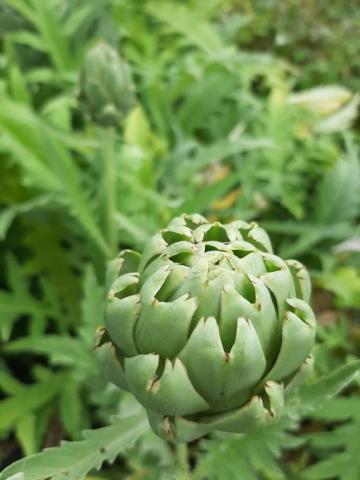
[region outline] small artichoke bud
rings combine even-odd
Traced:
[[[117,126],[135,104],[134,86],[132,81],[128,64],[119,56],[116,50],[104,42],[100,42],[87,53],[80,77],[80,101],[84,109],[93,121],[104,127]]]
[[[183,216],[175,219],[148,242],[142,255],[125,249],[109,266],[109,287],[105,312],[105,328],[97,341],[97,353],[106,377],[120,387],[130,391],[146,409],[151,427],[158,435],[173,441],[191,441],[215,430],[236,433],[251,432],[278,419],[284,410],[285,390],[296,388],[311,371],[312,361],[311,352],[315,336],[315,316],[309,304],[311,289],[309,276],[304,266],[295,260],[284,260],[274,254],[267,233],[254,222],[249,224],[239,220],[228,224],[210,223],[200,215]]]

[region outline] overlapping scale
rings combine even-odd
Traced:
[[[146,408],[165,415],[188,415],[209,409],[208,405],[204,399],[200,396],[190,381],[185,368],[181,361],[177,358],[173,363],[166,359],[162,374],[158,377],[157,372],[160,360],[159,355],[149,354],[147,355],[140,355],[125,359],[125,378],[130,390],[135,396]]]
[[[123,252],[110,264],[107,277],[108,295],[105,317],[106,330],[96,349],[109,379],[122,388],[129,389],[146,408],[152,428],[161,436],[178,441],[188,441],[214,430],[237,432],[250,431],[277,419],[284,408],[284,388],[295,389],[311,371],[312,361],[310,354],[315,334],[315,317],[308,303],[311,292],[310,279],[305,267],[295,260],[284,260],[273,254],[268,234],[254,222],[234,221],[225,225],[218,222],[210,223],[200,215],[184,215],[174,219],[148,242],[142,255],[127,250]]]

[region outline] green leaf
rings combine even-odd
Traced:
[[[9,0],[8,2],[11,7],[18,12],[26,19],[31,22],[35,22],[36,16],[34,11],[29,4],[29,2],[22,0]]]
[[[28,212],[38,208],[42,208],[48,205],[52,197],[45,195],[33,199],[23,203],[14,204],[9,206],[0,213],[0,240],[4,239],[9,228],[14,220],[17,216]]]
[[[23,181],[29,183],[45,193],[54,195],[58,203],[65,205],[78,222],[96,243],[103,253],[108,253],[108,248],[103,235],[95,221],[94,215],[89,206],[88,194],[83,189],[80,171],[68,151],[41,119],[34,114],[30,109],[20,104],[1,98],[2,107],[0,111],[0,128],[3,134],[3,145],[11,152],[12,160],[17,162],[23,170]]]
[[[54,303],[62,303],[57,307],[60,311],[64,301],[68,315],[64,316],[63,312],[55,317],[60,332],[67,330],[71,322],[76,320],[79,316],[79,298],[81,294],[81,280],[77,272],[81,267],[79,260],[79,248],[84,249],[83,245],[78,245],[70,236],[69,230],[64,227],[62,216],[53,215],[51,221],[44,221],[44,217],[48,220],[48,216],[45,212],[43,217],[23,217],[23,223],[26,229],[21,238],[21,245],[31,252],[23,266],[24,273],[28,276],[38,276],[38,271],[42,273],[44,295],[50,298],[54,298]],[[65,239],[68,245],[63,245]],[[73,271],[75,266],[77,271]]]
[[[349,266],[336,269],[336,270],[319,276],[319,282],[323,288],[334,293],[336,297],[335,302],[336,305],[341,308],[360,308],[360,271],[355,268]]]
[[[338,222],[342,222],[354,220],[359,212],[360,201],[359,197],[360,185],[360,164],[358,158],[350,154],[348,157],[337,161],[333,167],[324,175],[318,186],[315,197],[312,201],[313,209],[312,217],[315,223],[334,224]]]
[[[161,2],[147,7],[150,14],[168,25],[172,30],[181,34],[185,39],[188,44],[193,45],[203,50],[208,54],[212,55],[220,51],[224,46],[221,39],[211,24],[184,5],[174,4],[170,4],[165,2]]]
[[[32,5],[34,13],[33,20],[34,25],[37,29],[42,38],[42,42],[55,66],[61,72],[71,69],[71,54],[67,39],[63,34],[59,9],[55,8],[55,4],[50,0],[32,0]]]
[[[72,382],[68,382],[64,387],[60,395],[60,416],[66,432],[71,435],[71,438],[78,438],[82,428],[84,428],[83,421],[83,405],[78,385]]]
[[[207,209],[211,203],[215,201],[225,194],[233,187],[238,183],[239,179],[237,173],[233,173],[228,175],[223,179],[216,182],[208,186],[204,187],[200,190],[189,195],[181,206],[176,212],[176,214],[185,213],[190,213],[201,212]]]
[[[356,472],[354,476],[351,475],[349,471],[352,465],[354,459],[352,455],[346,452],[343,452],[320,462],[305,470],[302,475],[304,479],[315,480],[328,480],[329,478],[333,478],[351,480],[358,480],[359,477],[356,475],[360,472]],[[347,472],[347,474],[343,473]]]
[[[86,4],[84,5],[77,5],[77,8],[70,12],[69,16],[66,19],[65,23],[62,24],[62,31],[65,36],[69,38],[76,36],[77,31],[82,27],[82,25],[88,21],[89,17],[94,14],[94,4]]]
[[[83,280],[83,297],[81,302],[82,324],[79,330],[79,335],[90,348],[93,346],[95,332],[97,327],[102,324],[103,318],[104,304],[105,292],[103,287],[98,284],[95,273],[92,267],[89,264],[85,270],[85,274]]]
[[[0,390],[5,393],[10,395],[14,395],[22,391],[24,385],[19,381],[11,374],[9,369],[5,365],[2,361],[0,364]]]
[[[21,338],[10,343],[5,347],[5,351],[12,354],[17,353],[30,353],[47,355],[49,357],[51,364],[59,366],[76,366],[85,375],[89,370],[93,370],[96,363],[95,357],[91,349],[85,344],[80,339],[57,335],[39,335],[37,336]]]
[[[143,414],[130,417],[116,419],[111,426],[84,432],[84,439],[76,442],[64,442],[58,447],[52,448],[18,461],[6,468],[0,475],[0,480],[5,480],[18,473],[24,473],[24,480],[58,480],[66,478],[68,480],[82,480],[88,472],[95,468],[99,469],[104,461],[113,462],[117,455],[126,451],[131,448],[140,436],[146,431],[147,423]]]
[[[115,218],[119,228],[125,230],[131,237],[135,243],[143,245],[149,238],[150,234],[140,225],[136,222],[131,219],[130,217],[119,212],[115,213]]]
[[[360,399],[358,395],[354,394],[350,396],[334,398],[325,404],[322,408],[311,413],[311,417],[317,421],[322,420],[330,423],[332,428],[317,432],[307,434],[306,437],[312,452],[320,461],[311,465],[303,472],[302,478],[307,479],[321,479],[326,480],[335,476],[341,480],[358,480],[360,473],[360,459],[358,453],[358,440],[360,437]]]
[[[235,435],[215,434],[214,439],[202,440],[201,445],[203,453],[199,458],[195,471],[196,478],[215,480],[231,480],[239,477],[239,471],[243,480],[256,480],[260,478],[268,478],[274,480],[280,480],[288,478],[282,467],[281,456],[284,449],[291,449],[299,447],[304,441],[286,431],[293,429],[296,425],[293,419],[283,417],[280,422],[256,432],[244,435]]]
[[[52,375],[49,379],[29,387],[25,387],[15,395],[4,400],[0,401],[0,431],[5,432],[12,428],[16,423],[26,415],[30,414],[35,410],[41,407],[59,393],[63,387],[64,382],[66,382],[67,376],[66,374]]]
[[[32,33],[28,31],[17,31],[19,32],[15,32],[12,36],[12,41],[16,44],[18,44],[23,45],[43,53],[46,53],[46,48],[41,39],[36,33]]]
[[[47,164],[47,156],[43,138],[43,133],[40,129],[36,118],[27,107],[2,97],[1,100],[2,107],[0,111],[0,127],[2,134],[2,147],[11,151],[13,158],[24,170],[26,182],[38,185],[49,190],[55,190],[60,188],[60,182],[54,171],[51,170]]]
[[[30,455],[35,453],[37,449],[36,432],[36,425],[37,421],[36,419],[36,415],[32,414],[27,414],[21,418],[16,425],[15,432],[18,440],[20,444],[25,455]]]
[[[13,256],[8,256],[6,260],[9,286],[11,290],[0,290],[0,337],[4,340],[8,340],[11,334],[14,322],[22,315],[29,315],[31,323],[31,331],[34,333],[39,333],[43,331],[48,316],[53,315],[57,316],[58,312],[54,311],[52,307],[47,301],[47,299],[39,300],[34,297],[29,290],[29,285],[21,267]]]
[[[298,393],[297,403],[304,412],[317,408],[333,397],[342,390],[350,383],[354,380],[360,369],[360,360],[356,360],[338,368],[336,370],[321,378],[312,384],[302,387]]]
[[[216,113],[221,106],[230,96],[230,92],[234,91],[239,82],[239,78],[227,74],[223,72],[215,72],[207,75],[198,82],[194,83],[192,87],[188,89],[185,99],[178,112],[177,117],[185,133],[189,135],[198,127],[206,126],[209,116]],[[211,97],[211,102],[207,101]]]
[[[9,78],[9,88],[11,89],[12,95],[15,100],[20,101],[24,103],[30,103],[31,99],[27,87],[24,74],[20,69],[18,65],[14,63],[14,64],[9,65],[8,80]]]
[[[288,221],[279,222],[277,221],[267,221],[261,222],[261,226],[270,232],[283,234],[285,238],[290,235],[298,237],[295,240],[291,239],[284,242],[280,248],[280,255],[287,258],[300,256],[309,251],[316,245],[321,242],[327,240],[336,241],[340,241],[351,236],[355,235],[357,231],[356,227],[351,226],[348,222],[340,222],[327,225],[325,224],[321,225],[313,223],[308,223]]]
[[[321,408],[312,413],[312,418],[320,419],[328,421],[344,421],[350,419],[354,419],[360,421],[360,399],[357,395],[352,397],[343,397],[333,398],[328,402]]]
[[[238,141],[232,141],[225,138],[213,143],[209,146],[201,146],[195,157],[186,162],[186,168],[185,172],[181,164],[181,169],[184,176],[188,177],[192,174],[220,160],[223,160],[230,156],[238,154],[242,152],[247,152],[255,150],[260,150],[272,148],[273,146],[272,142],[266,138],[253,138],[242,135]]]

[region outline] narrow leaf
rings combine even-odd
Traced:
[[[299,396],[298,401],[304,411],[307,411],[312,409],[318,407],[326,401],[330,399],[346,387],[350,383],[351,383],[360,370],[360,360],[356,360],[338,368],[333,372],[321,378],[315,382],[302,388],[299,392]]]

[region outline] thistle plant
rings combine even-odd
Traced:
[[[149,240],[142,254],[126,250],[110,263],[107,278],[108,291],[105,315],[105,328],[98,331],[97,352],[104,372],[111,381],[122,389],[129,390],[146,409],[151,428],[161,437],[178,442],[190,441],[213,431],[243,433],[253,431],[278,419],[284,410],[284,390],[294,388],[304,380],[312,367],[311,351],[315,335],[315,316],[309,304],[311,289],[308,273],[302,264],[294,260],[285,261],[274,254],[267,233],[256,224],[237,221],[228,224],[210,223],[200,215],[184,215],[171,221],[169,225]]]

